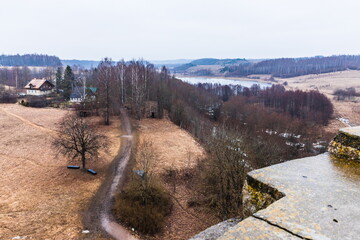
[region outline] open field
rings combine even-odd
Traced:
[[[92,163],[88,162],[88,167],[98,171],[98,175],[94,176],[80,170],[70,170],[66,169],[67,161],[62,156],[55,157],[51,145],[52,138],[57,133],[58,121],[68,112],[64,110],[28,108],[13,104],[0,104],[0,190],[1,194],[0,203],[0,239],[10,239],[17,236],[26,236],[33,239],[75,239],[84,237],[82,233],[82,213],[86,208],[89,201],[100,185],[108,165],[117,153],[120,146],[120,121],[114,119],[111,127],[99,126],[100,130],[111,139],[108,153],[102,152],[99,161]],[[100,121],[93,117],[92,121]]]
[[[145,139],[152,142],[158,155],[158,160],[156,164],[154,164],[154,172],[160,174],[164,173],[168,169],[177,169],[179,170],[187,168],[191,168],[195,166],[198,158],[204,157],[204,150],[198,142],[187,132],[174,124],[169,120],[165,118],[163,119],[152,119],[148,118],[141,121],[140,140]]]
[[[194,167],[197,163],[197,159],[201,158],[205,156],[204,150],[189,133],[174,124],[167,119],[144,119],[141,124],[140,133],[140,141],[145,139],[151,141],[155,150],[158,155],[158,159],[154,166],[154,171],[166,189],[181,205],[174,201],[173,211],[166,221],[166,226],[163,233],[156,236],[151,239],[161,239],[174,240],[187,239],[206,228],[210,222],[212,225],[216,220],[202,213],[196,212],[187,206],[188,201],[194,196],[190,189],[186,187],[186,183],[182,182],[177,182],[175,192],[171,182],[165,182],[163,175],[170,169],[187,171],[185,169]],[[206,219],[207,223],[201,220]]]
[[[308,75],[291,78],[287,78],[283,79],[279,78],[276,78],[279,82],[281,84],[287,81],[288,83],[287,89],[291,89],[312,90],[318,90],[323,93],[331,100],[334,105],[335,109],[335,118],[341,117],[349,119],[350,123],[360,125],[360,98],[355,99],[352,101],[336,101],[332,93],[337,89],[344,89],[354,87],[358,93],[360,90],[360,71],[352,70],[345,71],[329,73],[314,75]],[[343,127],[347,127],[347,125],[342,123],[337,120],[333,120],[329,126],[329,130],[334,130]]]

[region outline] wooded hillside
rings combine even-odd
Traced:
[[[342,55],[340,56],[319,57],[303,58],[285,58],[265,60],[254,64],[244,64],[225,67],[221,71],[228,76],[245,76],[253,74],[270,74],[276,77],[292,77],[310,74],[318,74],[345,70],[350,69],[360,69],[360,55]]]
[[[0,55],[0,66],[62,66],[61,62],[59,58],[55,56],[44,55],[40,54],[28,54],[22,55],[16,54],[18,55]]]

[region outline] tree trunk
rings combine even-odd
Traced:
[[[81,158],[82,162],[82,168],[85,169],[86,169],[85,166],[86,162],[85,157],[85,153],[83,153]]]

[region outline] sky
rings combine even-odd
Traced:
[[[360,54],[360,31],[358,27],[360,22],[360,1],[354,0],[215,0],[93,0],[0,0],[0,54],[17,54],[34,53],[54,55],[64,59],[99,60],[107,56],[117,61],[123,58],[126,60],[142,58],[148,60],[193,59],[209,57],[216,58],[243,58],[252,59],[289,57],[324,56],[344,54]]]

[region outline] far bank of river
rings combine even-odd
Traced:
[[[244,80],[228,78],[222,78],[202,77],[190,77],[178,76],[174,76],[177,78],[185,82],[187,82],[191,84],[204,83],[208,83],[226,85],[240,85],[244,87],[250,87],[255,84],[259,84],[261,88],[271,87],[273,85],[270,83],[266,83],[254,80]]]

